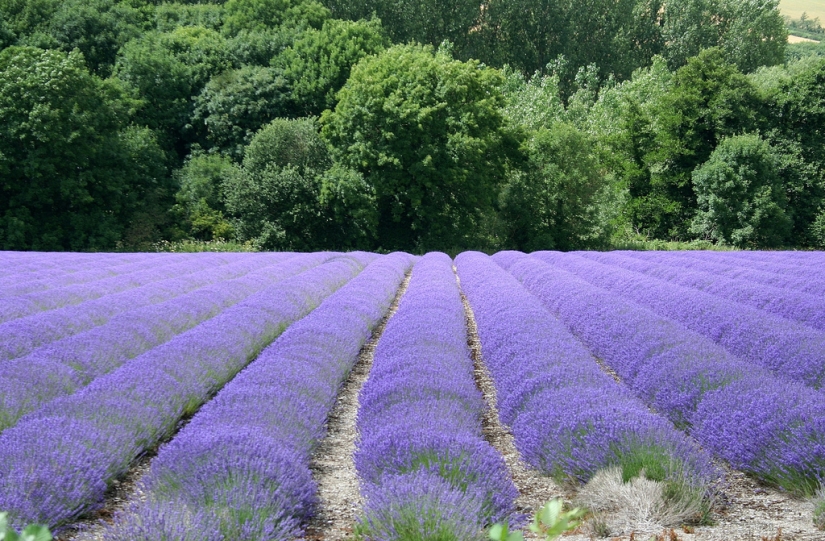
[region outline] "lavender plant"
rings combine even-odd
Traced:
[[[300,534],[301,524],[312,512],[315,502],[315,484],[309,469],[310,454],[325,433],[325,422],[340,388],[357,358],[360,349],[389,306],[413,257],[399,253],[379,258],[306,317],[290,327],[249,366],[220,391],[169,444],[162,447],[143,483],[142,491],[148,496],[148,502],[137,504],[116,517],[116,524],[105,533],[106,540],[211,539],[217,534],[219,539],[272,540],[291,539]],[[169,518],[182,515],[196,518],[182,534],[179,522]]]
[[[574,255],[555,252],[538,252],[533,256],[569,271],[588,282],[612,292],[649,309],[659,315],[679,322],[688,328],[718,343],[744,361],[762,366],[780,375],[817,388],[825,384],[825,334],[816,330],[748,306],[731,302],[703,292],[673,284],[620,268],[616,268]]]
[[[106,324],[39,348],[28,355],[2,363],[3,371],[0,377],[0,432],[13,425],[22,416],[62,396],[67,396],[132,359],[217,315],[223,310],[276,283],[329,259],[333,254],[318,253],[289,259],[280,264],[265,266],[236,279],[223,281],[157,304],[146,306],[116,316]]]
[[[465,252],[455,259],[463,289],[475,314],[484,360],[497,391],[499,416],[503,423],[510,425],[520,454],[527,463],[562,482],[570,481],[587,482],[597,471],[620,465],[625,482],[642,473],[651,479],[668,483],[683,496],[687,493],[701,507],[712,493],[712,485],[722,474],[711,466],[710,457],[680,433],[666,420],[650,412],[646,405],[601,370],[592,355],[573,334],[512,276],[481,253]]]
[[[797,276],[795,272],[777,273],[774,267],[770,270],[762,270],[750,268],[743,264],[733,265],[717,258],[708,256],[700,259],[694,256],[689,252],[669,252],[662,254],[658,254],[651,252],[635,252],[628,255],[634,258],[646,260],[653,260],[667,265],[710,272],[722,276],[746,280],[769,286],[785,289],[790,289],[800,292],[820,295],[825,294],[825,284],[820,283],[805,276]]]
[[[819,392],[735,358],[718,345],[674,322],[584,281],[565,271],[523,254],[503,251],[493,259],[507,269],[549,308],[598,357],[615,370],[622,379],[640,398],[694,436],[705,448],[739,468],[792,491],[809,494],[817,488],[825,466],[825,398]]]
[[[262,290],[200,325],[134,359],[75,394],[53,401],[0,435],[0,508],[8,509],[13,526],[35,521],[58,527],[98,505],[102,498],[108,481],[125,471],[134,458],[169,434],[182,416],[193,411],[249,362],[290,324],[310,312],[326,297],[350,279],[376,256],[369,254],[355,254],[345,257],[340,257]],[[50,445],[42,445],[45,437]]]
[[[700,290],[706,293],[750,306],[805,325],[821,331],[825,330],[825,300],[819,297],[786,289],[734,278],[729,278],[697,269],[683,269],[660,264],[654,260],[648,261],[633,258],[618,252],[602,253],[582,253],[582,257],[634,271],[682,286]]]
[[[7,297],[0,307],[0,323],[45,311],[78,304],[166,278],[170,278],[186,272],[191,268],[192,263],[185,261],[156,265],[150,270],[146,270],[118,275],[88,283],[83,283]]]
[[[473,367],[466,340],[465,315],[450,260],[445,254],[432,253],[421,258],[415,266],[409,286],[396,313],[389,321],[377,346],[371,373],[361,392],[357,424],[359,439],[355,462],[366,503],[358,528],[359,536],[364,539],[401,540],[436,539],[477,539],[485,525],[509,518],[515,519],[514,501],[517,494],[501,457],[482,437],[481,424],[484,402],[473,380]]]
[[[19,357],[27,354],[38,348],[60,339],[65,338],[104,324],[119,315],[149,305],[161,303],[213,284],[239,278],[249,273],[286,260],[280,253],[273,257],[264,256],[259,259],[245,259],[235,262],[226,261],[218,265],[208,264],[204,268],[193,261],[175,273],[173,278],[163,278],[165,272],[161,274],[161,280],[78,304],[41,312],[25,317],[17,318],[0,324],[0,361]]]

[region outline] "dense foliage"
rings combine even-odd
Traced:
[[[157,2],[148,0],[0,0],[0,249],[79,250],[147,249],[159,242],[229,240],[269,249],[487,249],[596,248],[652,239],[747,247],[825,247],[825,49],[816,42],[787,46],[787,28],[812,36],[821,30],[818,19],[782,20],[775,0],[686,0],[669,5],[657,0],[590,0],[573,4],[552,0],[491,0],[487,2],[412,0],[251,0]]]

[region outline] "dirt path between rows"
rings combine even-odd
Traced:
[[[308,525],[303,539],[307,541],[341,541],[351,536],[357,515],[363,504],[359,488],[359,483],[353,460],[357,438],[356,419],[359,406],[358,397],[372,366],[376,346],[390,317],[396,312],[401,299],[409,284],[412,272],[408,272],[397,293],[390,308],[360,352],[358,359],[340,392],[336,403],[328,418],[327,434],[313,454],[311,465],[313,476],[318,484],[319,505],[313,518]]]
[[[725,471],[727,482],[712,517],[713,525],[663,530],[657,538],[641,535],[607,536],[610,541],[728,541],[825,541],[825,532],[816,529],[812,522],[813,505],[810,501],[794,497],[775,488],[763,485],[745,474],[720,463],[719,467]],[[500,423],[496,407],[497,402],[495,387],[483,361],[482,350],[472,309],[462,291],[461,295],[467,320],[468,342],[474,362],[476,382],[489,406],[484,416],[483,427],[484,436],[501,454],[520,494],[516,502],[518,511],[531,517],[544,503],[553,498],[562,498],[568,505],[575,502],[576,488],[567,486],[561,487],[554,480],[531,469],[521,460],[509,428]],[[586,526],[561,538],[568,541],[590,541],[598,538]],[[621,383],[617,374],[605,364],[599,363],[601,369]],[[542,539],[525,528],[524,537],[529,540]]]

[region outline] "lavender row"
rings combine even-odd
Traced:
[[[642,273],[668,282],[703,291],[709,294],[741,303],[808,326],[821,331],[825,331],[825,298],[743,280],[721,276],[712,273],[691,269],[680,269],[630,257],[620,252],[601,253],[595,252],[582,252],[578,255],[609,265],[617,266],[627,270]]]
[[[355,462],[366,504],[359,528],[367,539],[401,539],[401,532],[425,537],[439,531],[445,539],[476,539],[484,525],[507,518],[514,512],[514,501],[517,495],[502,458],[482,436],[482,417],[485,403],[473,380],[473,365],[468,347],[464,310],[449,256],[431,252],[416,262],[408,288],[395,315],[390,319],[376,347],[371,373],[360,394],[357,424],[359,438]]]
[[[710,260],[733,266],[783,275],[787,273],[793,273],[820,282],[825,280],[825,271],[821,266],[806,264],[802,261],[796,260],[787,256],[788,252],[782,252],[780,257],[773,257],[767,256],[767,252],[749,252],[740,254],[736,252],[714,252],[685,251],[683,255],[700,260]]]
[[[810,494],[816,489],[825,472],[825,397],[817,391],[737,359],[717,344],[675,322],[616,295],[588,283],[572,274],[520,253],[506,252],[494,255],[494,260],[507,269],[563,321],[594,355],[611,367],[637,396],[691,435],[710,452],[727,461],[734,467],[790,490]]]
[[[626,480],[638,475],[643,466],[648,478],[674,483],[700,501],[720,475],[712,466],[710,458],[667,420],[650,412],[647,406],[599,368],[597,362],[581,342],[514,278],[484,254],[465,252],[455,259],[462,286],[475,315],[484,358],[497,392],[499,419],[512,428],[516,446],[524,460],[533,467],[564,482],[572,479],[586,483],[598,470],[619,465]]]
[[[133,460],[170,433],[185,414],[194,412],[202,402],[221,387],[294,321],[306,315],[324,299],[358,273],[373,256],[360,254],[335,259],[263,290],[206,322],[137,358],[73,395],[53,401],[0,435],[0,508],[8,510],[14,527],[34,522],[58,527],[99,505],[104,495],[108,481],[126,471]]]
[[[288,259],[281,256],[263,255],[259,258],[242,260],[232,263],[202,267],[193,265],[174,277],[161,280],[78,304],[42,312],[0,323],[0,361],[19,357],[50,343],[104,324],[118,314],[124,314],[148,305],[161,303],[214,283],[237,278],[247,273]]]
[[[627,254],[631,257],[677,267],[681,269],[688,268],[717,274],[725,277],[751,281],[760,284],[816,295],[825,295],[825,285],[821,281],[813,280],[805,276],[801,276],[797,273],[787,274],[781,274],[723,263],[710,256],[703,259],[692,257],[683,252],[636,252]]]
[[[746,362],[762,366],[784,376],[817,388],[825,384],[825,333],[766,312],[726,300],[704,292],[670,283],[624,269],[613,267],[574,255],[555,252],[536,252],[534,256],[573,273],[590,283],[608,290],[643,306],[662,316],[675,320],[692,330],[716,342]]]
[[[0,296],[7,297],[22,295],[39,291],[64,287],[72,285],[92,282],[112,277],[141,271],[157,267],[160,262],[155,258],[147,258],[134,262],[126,262],[103,266],[97,266],[90,269],[43,278],[36,278],[30,275],[0,278]],[[189,261],[195,263],[196,259],[193,254],[171,254],[189,256],[172,258],[163,261],[164,264]],[[204,262],[210,265],[220,265],[230,262],[230,257],[213,257]]]
[[[3,370],[0,376],[0,432],[15,424],[20,417],[59,397],[70,395],[99,377],[115,369],[131,359],[169,340],[274,283],[299,273],[330,258],[332,254],[317,253],[293,258],[281,264],[263,268],[236,279],[212,285],[156,305],[150,305],[116,317],[107,324],[38,349],[30,355],[1,363]]]
[[[808,266],[812,265],[819,266],[825,264],[825,252],[821,251],[812,252],[804,251],[781,251],[777,252],[771,251],[743,252],[733,251],[728,254],[748,260],[755,259],[772,262],[781,262],[787,264],[793,264],[803,266]]]
[[[159,265],[147,270],[112,277],[90,283],[84,283],[5,298],[3,303],[0,307],[0,323],[40,312],[54,309],[69,305],[78,304],[156,281],[174,277],[183,273],[187,273],[199,268],[199,264],[196,259],[187,261]],[[216,259],[209,259],[214,263]]]
[[[142,539],[197,539],[202,541],[230,539],[285,541],[301,534],[301,526],[314,510],[317,490],[309,466],[312,451],[325,434],[325,422],[342,385],[356,361],[361,347],[387,310],[413,258],[406,254],[390,254],[370,264],[362,273],[323,302],[315,311],[289,328],[250,365],[220,391],[167,446],[162,447],[140,489],[148,498],[119,515],[105,537],[109,541],[132,541]],[[180,516],[197,517],[184,522]]]
[[[114,264],[137,261],[149,257],[149,254],[95,254],[73,253],[23,252],[0,252],[0,278],[5,278],[17,275],[25,277],[49,277]]]

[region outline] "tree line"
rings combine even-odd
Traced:
[[[162,2],[147,0],[0,0],[0,248],[10,250],[140,250],[158,241],[232,239],[275,250],[362,249],[376,250],[561,249],[605,248],[627,239],[657,239],[751,247],[825,247],[825,60],[819,47],[790,47],[776,0],[681,0],[673,4],[652,0],[487,0],[228,0],[224,2]]]

